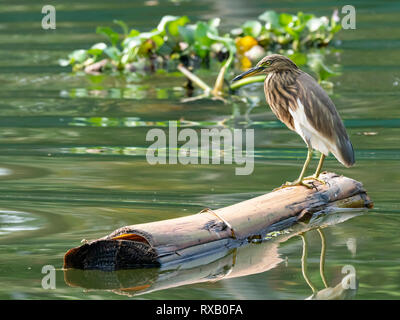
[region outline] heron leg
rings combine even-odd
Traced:
[[[307,169],[312,158],[313,152],[313,151],[309,146],[308,150],[307,157],[302,169],[302,170],[299,177],[296,181],[301,183],[303,181],[305,173]]]
[[[323,184],[325,185],[327,183],[323,180],[318,178],[321,172],[325,158],[326,156],[322,153],[321,152],[321,156],[316,170],[314,174],[314,175],[307,177],[304,178],[304,180],[314,180],[318,181]]]
[[[321,171],[322,169],[323,164],[326,156],[324,155],[326,154],[321,153],[321,155],[319,163],[314,175],[314,177],[318,179]]]
[[[292,182],[287,182],[280,187],[274,190],[278,190],[282,188],[290,187],[300,185],[302,185],[308,188],[312,188],[314,187],[303,182],[305,173],[307,169],[312,158],[313,152],[312,148],[310,146],[308,149],[307,157],[303,166],[302,170],[298,179]]]
[[[315,287],[309,278],[307,274],[307,262],[308,248],[308,244],[306,239],[305,234],[300,234],[301,239],[302,237],[303,251],[301,261],[302,275],[308,285],[311,289],[314,296],[318,291],[316,287]]]
[[[325,276],[325,264],[326,246],[326,241],[325,236],[322,230],[323,229],[317,228],[317,230],[320,236],[321,240],[321,244],[322,244],[321,248],[320,263],[320,272],[321,278],[324,284],[325,288],[327,288],[329,287]]]

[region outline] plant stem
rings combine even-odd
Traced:
[[[177,69],[181,72],[194,83],[199,87],[204,90],[207,95],[211,90],[211,88],[204,82],[198,77],[186,68],[181,64],[179,65],[178,65]]]
[[[235,90],[239,88],[248,84],[250,84],[258,82],[263,82],[265,79],[265,75],[260,75],[258,76],[250,77],[239,80],[231,84],[230,88],[231,90]]]
[[[234,55],[233,53],[230,53],[229,57],[225,63],[221,68],[216,80],[212,93],[215,96],[221,96],[222,94],[223,87],[225,74],[228,69],[233,61]]]
[[[222,66],[216,80],[212,93],[215,96],[219,96],[221,95],[224,82],[224,77],[226,70],[226,65],[225,65],[223,66]]]

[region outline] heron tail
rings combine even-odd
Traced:
[[[355,158],[354,151],[351,141],[347,137],[339,140],[338,143],[336,150],[332,150],[332,152],[339,162],[343,164],[344,166],[349,167],[353,166],[355,162]]]

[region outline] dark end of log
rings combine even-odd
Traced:
[[[157,259],[157,255],[154,249],[146,243],[129,240],[115,240],[111,241],[105,240],[100,240],[87,243],[79,247],[70,249],[64,256],[64,268],[89,269],[114,270],[144,267],[156,267],[160,265]]]

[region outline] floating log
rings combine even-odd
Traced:
[[[181,286],[241,277],[269,271],[284,261],[279,252],[279,246],[288,240],[316,229],[322,230],[327,227],[341,223],[366,213],[366,209],[344,209],[330,208],[316,214],[310,221],[296,224],[282,232],[275,232],[262,242],[249,243],[236,248],[223,248],[218,252],[207,255],[191,260],[172,265],[159,268],[133,269],[112,271],[68,269],[64,269],[64,280],[70,287],[80,287],[86,290],[102,290],[111,291],[117,294],[132,296],[140,295]],[[313,294],[307,299],[318,299],[345,298],[346,294],[351,292],[342,286],[341,280],[338,286],[326,288]],[[298,275],[301,279],[301,270]]]
[[[314,188],[310,189],[303,186],[297,186],[280,189],[227,207],[214,210],[204,209],[199,213],[184,217],[123,227],[102,238],[87,242],[79,247],[71,249],[64,256],[64,268],[113,270],[143,267],[157,267],[179,263],[183,261],[197,258],[231,248],[238,247],[254,239],[263,239],[268,232],[284,230],[298,221],[309,218],[312,214],[328,208],[372,208],[373,204],[367,194],[361,183],[349,178],[332,173],[324,172],[320,177],[325,183],[313,181]]]

